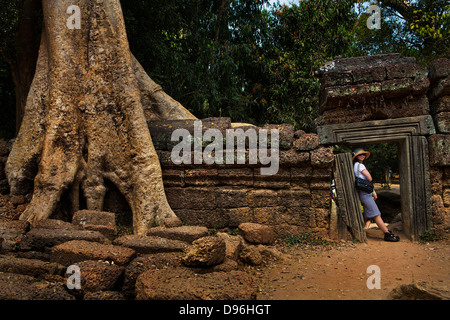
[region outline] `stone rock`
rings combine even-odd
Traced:
[[[240,255],[240,259],[244,262],[251,265],[258,265],[262,264],[263,260],[263,258],[258,248],[252,245],[244,245],[241,251]]]
[[[186,248],[182,261],[186,266],[204,267],[216,265],[221,263],[224,261],[226,253],[226,248],[225,241],[221,237],[215,236],[207,236],[202,238],[195,240],[192,245]]]
[[[294,149],[301,151],[307,151],[315,149],[320,145],[320,141],[318,135],[313,133],[309,133],[311,134],[305,134],[301,135],[298,139],[294,140],[293,147],[294,145]]]
[[[238,228],[244,239],[251,243],[258,244],[270,244],[274,243],[276,239],[276,235],[272,227],[255,223],[241,223]]]
[[[82,240],[73,240],[55,246],[52,250],[51,261],[60,263],[64,265],[70,265],[85,260],[98,260],[111,261],[119,265],[125,265],[135,257],[136,253],[133,249],[123,247],[103,244]]]
[[[81,278],[81,289],[83,292],[104,291],[113,290],[118,282],[124,271],[124,267],[109,263],[104,261],[99,261],[88,260],[75,263],[80,268]]]
[[[396,300],[450,300],[450,291],[445,287],[436,287],[427,283],[423,282],[418,282],[420,283],[403,284],[393,289],[389,294],[387,299]]]
[[[87,230],[97,231],[101,233],[111,240],[116,236],[116,232],[115,213],[111,212],[88,210],[81,210],[74,213],[72,220],[73,224]]]
[[[65,267],[57,263],[51,263],[43,261],[36,259],[31,259],[21,258],[10,256],[2,255],[0,258],[0,272],[10,273],[14,273],[32,276],[36,278],[40,278],[48,274],[54,275],[58,275],[62,276],[65,271]]]
[[[331,148],[323,148],[323,147],[312,151],[310,156],[311,158],[311,166],[316,167],[322,168],[327,167],[332,167],[334,162],[334,156],[333,152]]]
[[[126,235],[121,237],[114,240],[113,244],[131,248],[138,253],[144,254],[164,252],[170,252],[183,251],[187,247],[187,243],[182,241],[177,240],[167,239],[155,236],[130,235]]]
[[[178,252],[171,252],[169,253],[163,253],[149,254],[137,257],[130,262],[127,266],[125,270],[123,287],[122,288],[122,292],[126,297],[135,298],[135,284],[137,279],[139,275],[148,270],[153,269],[163,269],[173,267],[178,267],[182,266],[181,261],[182,253]]]
[[[0,239],[3,239],[0,245],[0,249],[8,251],[12,251],[18,248],[19,244],[22,240],[24,236],[24,234],[28,231],[30,226],[28,222],[26,221],[13,220],[1,217],[0,218]]]
[[[253,285],[252,277],[246,273],[241,271],[221,272],[215,272],[203,274],[196,274],[191,270],[184,268],[172,269],[150,270],[141,274],[136,281],[136,299],[141,300],[251,300],[256,298],[256,291]]]
[[[0,300],[75,300],[75,297],[67,292],[62,283],[55,283],[37,279],[31,276],[11,273],[0,273]]]
[[[172,218],[168,218],[164,219],[164,226],[168,228],[171,228],[178,227],[182,226],[182,224],[181,220],[177,217],[170,217]]]
[[[226,233],[220,232],[216,235],[223,239],[225,243],[226,247],[226,258],[233,260],[237,260],[239,254],[242,247],[243,240],[241,236],[233,236]]]
[[[110,241],[103,235],[100,232],[94,231],[71,229],[61,229],[39,228],[32,228],[22,239],[20,243],[20,250],[33,250],[42,251],[46,248],[61,244],[73,240],[79,240],[96,242],[103,243],[110,243]]]
[[[447,77],[450,73],[450,59],[446,58],[440,58],[432,61],[428,67],[428,77],[433,81],[443,78]]]
[[[450,166],[450,135],[444,134],[434,134],[428,137],[429,148],[430,162],[430,166]]]
[[[169,228],[161,227],[155,227],[150,229],[147,234],[149,236],[153,236],[182,241],[188,242],[190,243],[195,240],[208,235],[208,230],[206,227],[198,226],[182,226],[178,227]]]

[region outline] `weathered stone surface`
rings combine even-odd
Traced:
[[[334,162],[334,156],[333,152],[331,148],[324,148],[322,147],[315,150],[311,151],[311,166],[314,167],[322,168],[327,167],[332,167]]]
[[[403,284],[392,290],[389,294],[387,299],[398,300],[450,300],[450,291],[445,287],[439,287],[423,282],[418,282],[420,283]]]
[[[450,76],[446,76],[448,77],[438,80],[437,83],[436,83],[431,86],[428,95],[430,100],[433,100],[439,97],[450,95]]]
[[[307,151],[315,149],[319,146],[320,142],[319,138],[317,134],[312,133],[310,134],[305,134],[301,135],[298,139],[294,140],[293,145],[294,149],[301,151]]]
[[[241,236],[234,236],[226,233],[220,232],[216,235],[223,239],[225,243],[226,247],[226,251],[225,255],[227,259],[228,258],[232,260],[237,260],[239,254],[242,247],[243,240]]]
[[[252,245],[244,245],[241,251],[240,255],[240,259],[244,262],[251,265],[259,265],[263,262],[263,258],[258,248]]]
[[[191,246],[187,247],[184,253],[182,260],[183,263],[188,266],[195,266],[204,267],[216,265],[221,263],[224,261],[226,254],[226,246],[225,242],[222,237],[214,236],[207,236],[202,238],[201,238],[194,241]]]
[[[8,273],[15,273],[32,276],[37,278],[45,276],[46,274],[57,275],[63,275],[65,271],[65,267],[57,263],[51,263],[36,259],[31,259],[19,258],[11,256],[1,255],[0,258],[0,272]]]
[[[445,220],[445,209],[443,200],[441,196],[439,195],[432,195],[431,202],[431,206],[433,218],[433,222],[436,224],[440,224],[444,222]]]
[[[1,217],[0,218],[0,239],[3,239],[0,243],[0,248],[7,251],[11,251],[17,249],[18,245],[26,232],[28,231],[30,226],[28,222],[24,221],[13,220]]]
[[[118,245],[130,248],[139,253],[144,254],[164,252],[170,252],[183,251],[187,246],[186,242],[177,240],[169,239],[164,238],[156,236],[127,235],[114,239],[113,244]]]
[[[433,116],[437,133],[443,133],[450,134],[450,112],[442,112]]]
[[[182,226],[178,227],[170,228],[160,227],[156,227],[149,229],[147,235],[150,236],[158,237],[189,242],[189,243],[197,239],[208,235],[208,229],[203,226]]]
[[[143,255],[138,257],[134,259],[126,266],[122,291],[125,296],[133,298],[135,297],[135,286],[136,280],[140,274],[148,270],[153,269],[162,269],[174,267],[181,267],[182,265],[181,261],[182,253],[180,252],[170,252],[166,253],[160,253]]]
[[[84,292],[105,290],[106,291],[114,289],[124,271],[124,267],[109,263],[104,261],[99,261],[88,260],[75,263],[80,268],[81,278],[81,289]]]
[[[430,166],[450,166],[450,135],[442,134],[435,134],[428,137],[429,148],[430,162]]]
[[[38,228],[32,228],[23,238],[20,244],[20,250],[32,250],[43,251],[47,247],[52,247],[59,244],[73,240],[79,240],[96,242],[103,243],[110,243],[110,240],[108,239],[98,231],[93,231],[73,229],[60,229]]]
[[[440,97],[433,101],[430,105],[430,113],[433,115],[442,112],[450,112],[450,95],[445,95],[447,96]]]
[[[440,58],[432,61],[428,67],[428,77],[433,81],[449,76],[450,72],[450,59],[446,58]]]
[[[178,268],[176,269],[150,270],[141,274],[136,281],[136,291],[138,300],[248,300],[255,299],[256,293],[251,276],[246,273],[240,271],[222,272],[217,272],[202,274],[195,274],[191,271],[184,268]]]
[[[164,226],[168,228],[171,228],[178,227],[182,226],[182,221],[177,217],[172,217],[164,219]]]
[[[42,280],[39,280],[31,276],[11,273],[0,273],[0,300],[75,300],[75,297],[71,295],[67,292],[62,284],[58,283],[54,283]]]
[[[81,210],[74,213],[72,220],[73,224],[87,230],[97,231],[101,233],[111,240],[115,238],[116,232],[115,213],[111,212],[88,210]]]
[[[56,246],[52,250],[51,261],[60,263],[64,265],[70,265],[85,260],[99,260],[112,261],[117,264],[123,265],[129,262],[136,255],[135,251],[129,248],[102,244],[83,240],[72,240],[74,241],[69,241]]]
[[[252,243],[259,244],[270,244],[274,243],[276,239],[276,235],[272,227],[256,223],[243,223],[239,225],[239,230],[242,235],[244,239]]]

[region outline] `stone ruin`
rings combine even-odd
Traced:
[[[319,116],[316,120],[317,133],[307,133],[286,124],[264,126],[280,130],[279,171],[274,175],[260,175],[261,163],[227,164],[174,164],[170,157],[171,134],[177,127],[192,130],[193,123],[189,121],[150,121],[149,128],[160,159],[168,202],[185,225],[153,228],[146,237],[125,233],[130,216],[126,202],[114,186],[109,184],[103,212],[83,210],[71,214],[62,204],[52,218],[32,227],[27,222],[17,220],[30,200],[30,195],[10,197],[4,168],[10,145],[0,141],[0,287],[0,299],[192,299],[254,299],[256,294],[253,280],[237,267],[242,264],[258,265],[264,259],[277,258],[277,252],[267,245],[273,244],[277,235],[309,232],[322,237],[347,238],[349,226],[343,217],[350,206],[340,199],[337,209],[331,202],[330,184],[342,164],[330,146],[342,144],[351,145],[392,141],[399,143],[399,153],[402,181],[402,219],[407,235],[414,239],[422,232],[432,229],[441,234],[448,232],[450,208],[450,110],[449,59],[436,59],[424,71],[411,59],[395,54],[333,60],[319,71],[321,82]],[[83,290],[66,290],[67,268],[75,263],[83,268]],[[203,119],[203,130],[215,128],[223,131],[232,127],[229,117]],[[195,274],[196,284],[191,286]],[[173,282],[174,277],[183,281]]]

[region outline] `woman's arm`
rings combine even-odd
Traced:
[[[368,181],[372,181],[372,177],[368,170],[366,169],[365,169],[360,172],[366,177]]]

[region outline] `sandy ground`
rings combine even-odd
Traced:
[[[450,249],[450,243],[448,239],[424,244],[408,241],[403,235],[400,242],[394,243],[384,241],[381,231],[371,228],[368,232],[368,243],[341,242],[337,245],[324,247],[311,246],[307,247],[298,245],[280,248],[287,255],[283,261],[278,261],[256,269],[255,273],[260,282],[258,299],[291,300],[325,300],[329,299],[338,300],[375,300],[386,299],[390,291],[401,284],[424,281],[436,287],[450,287],[450,271],[449,267]],[[373,265],[378,266],[380,271],[380,289],[369,289],[366,282],[372,283],[374,272],[366,270]]]

